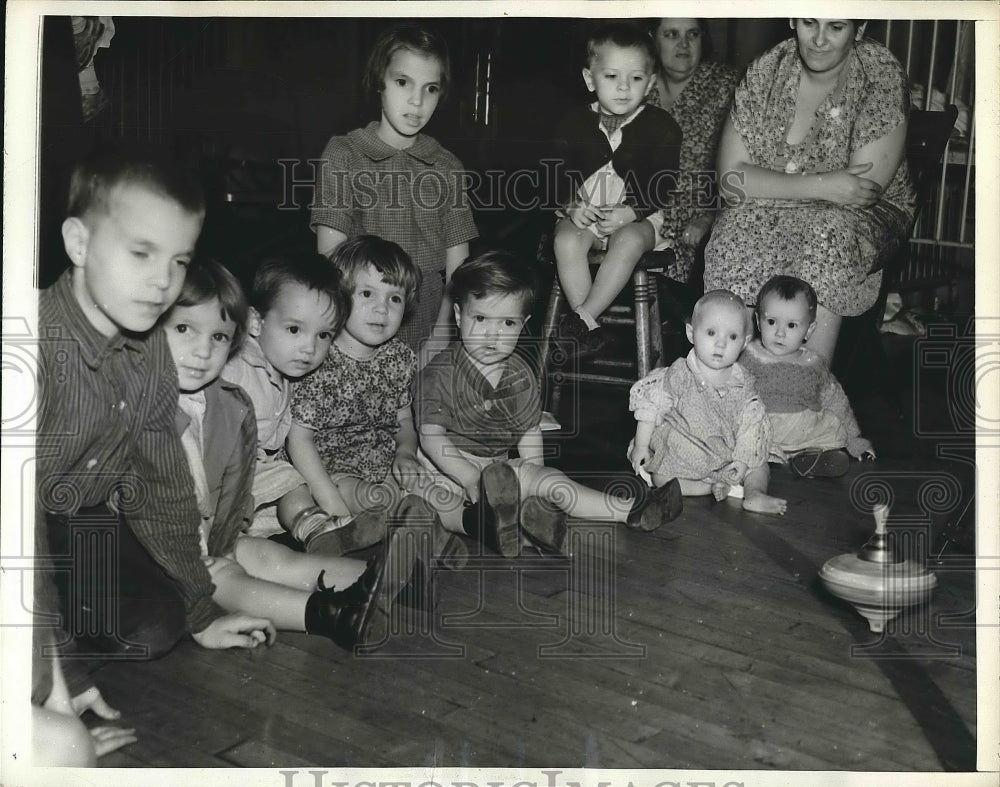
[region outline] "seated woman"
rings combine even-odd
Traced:
[[[682,129],[678,185],[672,205],[663,209],[660,236],[675,253],[675,260],[668,268],[669,277],[680,282],[688,282],[694,265],[696,249],[711,229],[715,216],[714,204],[715,158],[721,129],[730,107],[738,75],[734,68],[704,59],[711,51],[705,19],[663,18],[651,20],[650,28],[658,54],[659,64],[647,102],[666,110]]]
[[[811,283],[821,302],[809,347],[831,361],[842,317],[862,314],[875,303],[881,283],[881,263],[903,239],[915,212],[915,195],[904,157],[909,92],[907,77],[898,61],[884,46],[863,38],[866,23],[861,20],[827,19],[791,19],[796,38],[781,43],[752,63],[735,93],[733,107],[721,137],[717,165],[720,191],[729,204],[721,211],[706,250],[705,288],[729,288],[752,304],[763,283],[776,274],[792,275]]]

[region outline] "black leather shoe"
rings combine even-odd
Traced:
[[[385,564],[382,558],[376,557],[369,561],[364,571],[351,586],[343,590],[327,589],[323,583],[323,576],[325,572],[321,572],[317,582],[317,589],[308,598],[305,611],[305,627],[307,633],[327,636],[342,648],[353,651],[355,646],[371,641],[375,632],[370,633],[369,628],[376,609],[376,599],[383,579]],[[379,640],[385,637],[382,631]]]

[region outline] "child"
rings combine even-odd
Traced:
[[[100,652],[138,659],[156,658],[169,651],[188,630],[204,648],[257,647],[274,630],[266,619],[240,614],[225,615],[212,601],[212,583],[197,546],[199,515],[185,457],[173,426],[177,405],[177,376],[163,332],[150,330],[179,294],[202,225],[205,203],[196,179],[183,167],[153,150],[116,148],[97,151],[76,166],[71,179],[68,215],[61,228],[64,247],[73,267],[39,298],[39,401],[37,435],[36,554],[42,567],[36,585],[38,611],[61,614],[65,630],[99,632],[86,643],[63,632],[54,636],[64,654],[81,655]],[[104,562],[76,553],[78,569],[50,574],[48,555],[73,555],[82,539],[74,537],[73,530],[98,526],[113,539],[115,585],[108,586]],[[79,711],[89,707],[105,718],[116,717],[91,682],[79,657],[62,660],[67,684]],[[51,670],[35,670],[34,682],[50,681]]]
[[[395,510],[409,492],[419,492],[424,472],[417,460],[417,440],[411,410],[411,390],[416,367],[415,352],[395,338],[408,310],[413,306],[420,283],[420,271],[397,244],[371,235],[361,235],[338,246],[331,259],[341,276],[350,311],[322,366],[296,387],[292,403],[292,422],[288,442],[289,455],[308,481],[312,493],[322,506],[345,504],[354,515],[376,508]],[[420,514],[434,526],[434,553],[452,566],[462,565],[467,550],[462,542],[440,527],[440,519],[429,507],[408,499],[408,519]],[[461,516],[461,499],[450,500],[446,494],[431,502],[447,516]]]
[[[770,435],[769,423],[751,377],[736,361],[751,338],[748,315],[741,299],[727,290],[709,291],[696,303],[686,333],[693,347],[687,357],[676,360],[670,367],[657,369],[631,387],[630,406],[638,422],[634,441],[629,450],[629,459],[638,474],[648,473],[655,487],[678,478],[683,495],[713,494],[718,501],[726,498],[735,485],[743,485],[743,509],[760,513],[784,514],[787,501],[766,494],[769,477],[767,458]]]
[[[381,102],[381,118],[343,136],[331,137],[323,151],[311,221],[320,254],[330,255],[341,242],[361,234],[374,234],[399,244],[423,273],[420,292],[413,309],[413,316],[400,332],[400,339],[425,359],[446,343],[434,337],[446,332],[451,317],[442,292],[453,271],[469,255],[469,242],[478,235],[465,194],[462,163],[433,139],[421,133],[451,84],[447,46],[434,34],[409,23],[389,29],[380,35],[368,60],[363,84],[366,91]],[[430,338],[423,352],[420,346]]]
[[[224,268],[212,260],[200,260],[191,266],[177,302],[161,322],[178,372],[180,394],[177,426],[194,482],[202,523],[201,531],[202,553],[216,589],[213,597],[224,609],[257,613],[273,621],[278,629],[324,634],[347,650],[364,641],[373,617],[386,624],[390,599],[378,596],[383,567],[380,561],[373,561],[366,570],[363,561],[298,553],[269,539],[244,536],[253,518],[253,488],[257,446],[255,417],[252,402],[240,387],[219,378],[226,361],[239,349],[248,308],[238,281]],[[384,636],[385,625],[371,628],[376,641]]]
[[[264,262],[255,273],[250,302],[247,338],[239,354],[229,360],[222,372],[222,378],[243,388],[253,402],[257,423],[257,460],[252,493],[257,510],[249,533],[257,537],[280,537],[284,528],[310,552],[336,556],[377,543],[385,534],[384,512],[371,511],[356,520],[341,500],[328,496],[317,505],[304,478],[295,467],[283,458],[283,447],[291,425],[292,381],[300,380],[321,365],[348,312],[341,292],[339,272],[321,255],[309,252],[288,252]]]
[[[810,284],[796,277],[780,275],[767,280],[758,295],[756,317],[761,339],[751,342],[740,361],[754,376],[760,396],[769,417],[772,432],[771,461],[787,462],[795,473],[808,477],[838,477],[848,472],[849,455],[861,459],[875,457],[872,444],[862,437],[847,397],[822,356],[804,346],[816,326],[817,296]]]
[[[587,64],[582,75],[589,91],[596,93],[596,103],[573,111],[560,123],[557,144],[573,193],[559,195],[563,215],[557,222],[553,239],[559,279],[572,311],[560,321],[559,336],[579,341],[582,351],[595,352],[603,342],[597,321],[628,281],[635,266],[645,252],[668,244],[664,239],[658,242],[664,196],[672,189],[678,165],[682,131],[666,111],[642,103],[653,84],[657,60],[652,41],[644,31],[627,23],[611,23],[598,28],[587,40]],[[608,250],[592,282],[589,269],[588,252],[593,249]]]
[[[555,551],[561,550],[565,530],[565,515],[590,520],[611,520],[651,531],[681,513],[681,493],[676,483],[635,497],[616,497],[579,485],[557,469],[544,467],[540,422],[541,399],[536,372],[515,350],[535,296],[533,271],[522,262],[506,252],[488,252],[459,266],[452,278],[450,293],[460,338],[424,366],[416,395],[421,447],[440,478],[438,483],[478,505],[484,516],[466,516],[462,524],[469,535],[482,535],[505,556],[517,556],[522,540],[518,520],[529,540]],[[519,458],[509,459],[510,452],[516,448]]]

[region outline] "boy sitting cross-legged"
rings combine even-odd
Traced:
[[[416,394],[421,449],[439,473],[440,483],[460,492],[482,514],[463,517],[467,534],[486,537],[505,556],[517,556],[522,542],[520,527],[530,541],[559,552],[565,535],[565,515],[588,520],[610,520],[651,531],[680,514],[682,502],[677,483],[631,497],[612,496],[578,484],[556,469],[543,466],[540,424],[540,389],[535,371],[515,350],[535,295],[534,274],[521,260],[504,252],[489,252],[460,265],[453,275],[449,290],[461,338],[430,360],[421,372]],[[510,458],[515,448],[519,457]]]

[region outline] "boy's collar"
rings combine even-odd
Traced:
[[[111,337],[104,336],[89,320],[76,298],[73,285],[73,268],[63,273],[50,289],[60,306],[59,310],[64,322],[64,327],[69,335],[62,338],[75,340],[79,347],[82,360],[93,369],[98,368],[108,353],[125,347],[134,350],[139,349],[143,335],[124,334],[120,331]],[[159,330],[155,327],[151,330]]]
[[[439,144],[431,138],[421,134],[417,134],[412,145],[408,148],[398,149],[388,144],[377,135],[378,121],[372,121],[365,127],[353,133],[362,153],[374,161],[381,161],[387,159],[400,152],[408,154],[425,164],[430,166],[434,165],[437,153],[440,148]]]
[[[270,380],[280,387],[284,381],[284,377],[268,360],[265,355],[256,338],[248,335],[245,339],[244,344],[239,353],[240,357],[251,366],[264,370]]]

